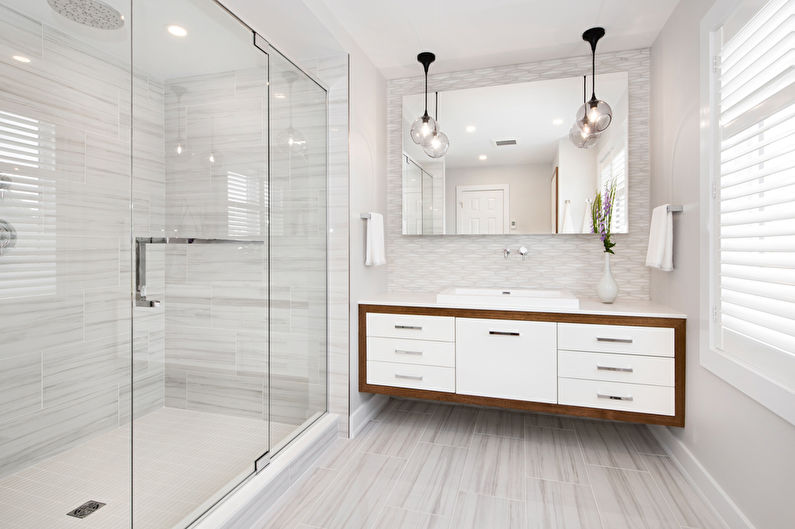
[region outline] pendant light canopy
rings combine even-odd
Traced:
[[[419,144],[424,146],[429,144],[437,130],[437,125],[435,120],[431,118],[427,111],[428,103],[428,72],[430,64],[435,61],[435,54],[428,52],[422,52],[417,56],[417,60],[423,65],[425,77],[425,109],[424,114],[415,120],[411,128],[410,135],[415,144]]]
[[[438,92],[435,93],[436,123],[437,129],[433,132],[428,141],[423,143],[423,150],[430,158],[440,158],[444,157],[449,148],[449,139],[445,133],[438,129]]]
[[[576,125],[583,132],[587,134],[599,134],[608,128],[612,120],[612,110],[607,102],[597,99],[595,93],[595,82],[596,78],[595,65],[595,54],[597,43],[605,34],[604,28],[598,27],[594,27],[585,31],[582,36],[583,40],[589,42],[592,50],[592,95],[591,99],[582,105],[578,110],[576,117]]]
[[[575,122],[570,129],[569,136],[570,141],[578,148],[589,148],[596,144],[599,138],[599,133],[587,132],[582,131],[576,122]],[[585,105],[586,99],[586,76],[583,76],[583,102]]]

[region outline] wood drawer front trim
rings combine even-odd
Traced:
[[[384,394],[401,397],[408,397],[504,408],[633,422],[685,427],[685,374],[686,320],[682,318],[664,318],[641,316],[624,316],[488,310],[414,307],[385,305],[370,305],[360,304],[359,312],[359,391]],[[383,313],[529,321],[658,327],[674,328],[675,380],[675,414],[671,416],[532,402],[431,391],[372,385],[367,384],[366,362],[367,356],[367,336],[366,317],[367,313]]]

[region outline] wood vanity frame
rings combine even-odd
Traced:
[[[503,408],[641,423],[685,427],[686,318],[679,318],[559,313],[447,308],[359,304],[359,391],[363,392]],[[430,316],[568,323],[674,328],[674,376],[675,412],[673,416],[526,401],[379,385],[367,384],[367,313],[377,313]]]

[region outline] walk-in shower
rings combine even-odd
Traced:
[[[185,528],[327,410],[327,94],[325,88],[213,0],[0,0],[0,377],[0,525],[4,528]]]

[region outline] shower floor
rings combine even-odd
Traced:
[[[134,426],[135,510],[135,529],[168,529],[185,525],[208,506],[208,500],[217,498],[218,491],[226,491],[252,470],[254,461],[261,455],[267,444],[269,424],[265,421],[171,408],[161,408],[135,420]],[[83,443],[0,480],[0,524],[5,529],[48,529],[52,528],[129,529],[130,523],[130,424],[94,437]],[[91,499],[107,504],[83,520],[65,514]],[[292,434],[296,426],[272,422],[273,439],[277,442]]]

